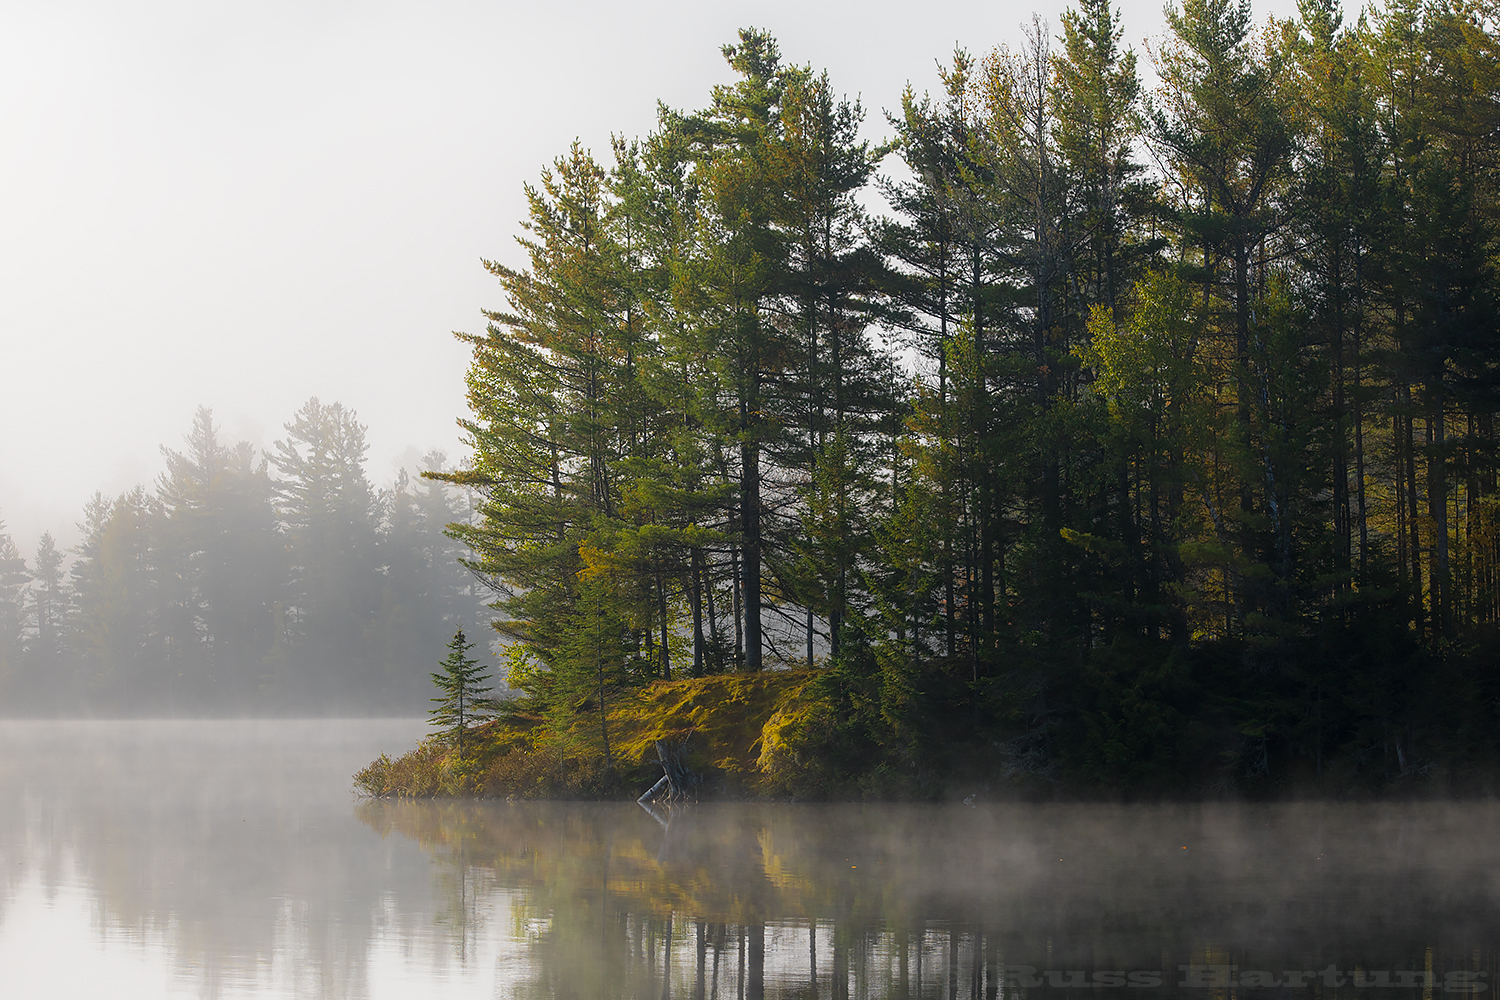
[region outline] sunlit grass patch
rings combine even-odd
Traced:
[[[605,716],[610,751],[606,762],[597,704],[561,720],[516,711],[474,729],[469,748],[461,761],[454,746],[434,735],[397,759],[383,755],[353,776],[357,791],[372,797],[618,798],[636,796],[660,776],[656,747],[658,741],[685,748],[687,764],[704,779],[706,795],[756,796],[768,790],[761,771],[762,733],[768,720],[799,695],[813,675],[807,671],[776,671],[657,682],[614,695]]]

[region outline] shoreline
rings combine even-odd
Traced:
[[[923,784],[890,782],[878,767],[854,773],[854,781],[816,785],[807,778],[831,764],[808,754],[805,733],[827,728],[818,682],[827,672],[804,669],[659,681],[609,694],[602,727],[597,703],[586,699],[563,718],[551,717],[519,701],[507,703],[500,717],[469,729],[469,750],[461,761],[439,732],[427,736],[402,755],[382,755],[353,775],[356,793],[367,799],[606,801],[637,802],[664,777],[660,745],[683,765],[697,787],[676,801],[711,802],[852,803],[875,801],[984,805],[1005,804],[1200,804],[1494,802],[1497,798],[1495,780],[1487,774],[1464,775],[1445,769],[1401,776],[1378,785],[1341,784],[1339,775],[1291,775],[1277,784],[1205,787],[1186,780],[1164,787],[1091,787],[1005,772],[1003,759],[990,748],[941,747],[957,763]]]

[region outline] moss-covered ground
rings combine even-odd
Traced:
[[[356,786],[368,795],[407,797],[464,796],[512,798],[634,798],[662,776],[657,751],[658,740],[681,752],[683,760],[701,780],[700,797],[753,798],[772,794],[779,785],[775,767],[783,755],[763,752],[787,721],[798,714],[812,672],[776,671],[753,674],[733,674],[660,682],[613,694],[607,701],[602,727],[597,702],[585,702],[562,716],[530,713],[523,704],[511,706],[502,717],[471,730],[463,757],[442,736],[431,737],[395,760],[384,755],[355,775]]]

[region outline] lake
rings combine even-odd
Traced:
[[[379,753],[405,750],[426,730],[421,720],[0,723],[0,997],[342,997],[934,998],[1119,996],[1225,1000],[1491,996],[1500,975],[1500,807],[1490,803],[1146,806],[701,804],[650,813],[634,804],[368,801],[352,795],[350,774]]]

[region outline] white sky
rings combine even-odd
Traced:
[[[657,99],[682,109],[704,106],[711,85],[731,79],[718,50],[744,24],[775,33],[786,61],[828,69],[837,90],[864,99],[871,135],[885,135],[881,109],[897,107],[903,85],[937,91],[935,64],[960,44],[977,54],[1018,39],[1031,7],[991,2],[766,2],[518,3],[224,0],[2,0],[0,26],[0,517],[29,559],[43,529],[72,545],[85,499],[155,481],[161,444],[179,447],[198,404],[211,406],[227,437],[269,445],[309,395],[351,406],[369,427],[371,480],[384,485],[420,452],[438,446],[457,459],[467,353],[449,332],[482,329],[480,309],[504,304],[480,257],[519,262],[513,239],[524,211],[521,187],[576,137],[606,160],[610,132],[637,136],[653,127]],[[1141,40],[1164,28],[1156,0],[1127,0],[1123,5],[1126,40],[1148,64]],[[1256,18],[1294,13],[1294,0],[1261,1]],[[1036,8],[1056,34],[1063,0],[1041,0]]]

